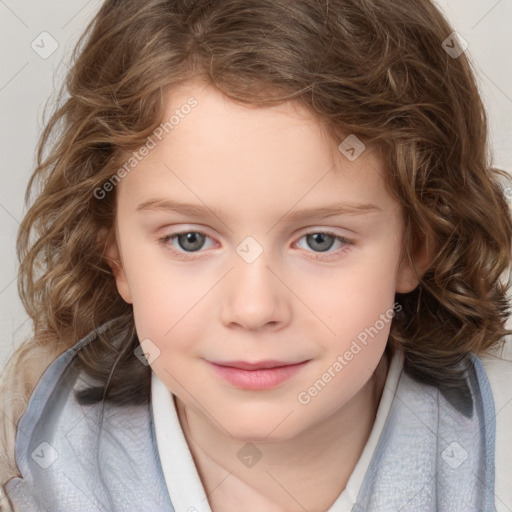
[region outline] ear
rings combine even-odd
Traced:
[[[104,255],[105,259],[112,270],[118,291],[125,302],[129,303],[133,303],[129,285],[123,265],[117,240],[116,233],[112,232],[109,234],[106,228],[102,228],[98,235],[98,240],[105,248]]]
[[[409,262],[407,256],[404,251],[397,273],[396,284],[396,293],[407,293],[413,291],[418,285],[421,279],[431,265],[435,256],[435,245],[431,237],[426,236],[420,242],[419,247],[417,246],[412,255],[416,268],[416,272]]]

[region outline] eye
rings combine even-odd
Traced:
[[[356,243],[334,233],[326,231],[314,231],[306,234],[302,236],[296,244],[300,247],[299,242],[304,239],[309,247],[313,249],[312,256],[316,259],[322,259],[326,260],[338,256],[347,251]],[[201,231],[184,230],[178,232],[172,233],[158,239],[161,245],[170,250],[179,257],[187,257],[187,254],[191,254],[199,252],[204,246],[206,239],[212,239],[207,235]],[[337,251],[330,251],[337,241],[340,246]]]
[[[206,234],[198,231],[185,230],[183,231],[167,235],[158,240],[167,248],[171,245],[170,249],[178,253],[193,253],[199,251],[203,246],[206,238],[210,238]],[[175,239],[179,247],[178,248],[172,243]]]
[[[315,259],[327,259],[338,256],[342,253],[348,251],[355,243],[352,241],[331,232],[323,231],[318,231],[314,232],[308,233],[301,237],[299,241],[305,239],[308,246],[314,250],[312,254],[315,254]],[[335,244],[337,242],[341,245],[337,251],[332,251],[328,252]],[[326,253],[327,255],[323,257],[322,253]]]

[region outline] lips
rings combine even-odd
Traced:
[[[252,363],[244,361],[208,362],[215,374],[235,387],[240,389],[249,390],[267,390],[278,386],[294,376],[310,361],[308,360],[297,363],[272,360],[266,360]]]
[[[215,364],[221,366],[235,368],[245,370],[251,370],[268,369],[288,366],[292,366],[303,362],[305,361],[293,362],[288,362],[273,360],[266,360],[254,363],[242,361],[212,362]]]

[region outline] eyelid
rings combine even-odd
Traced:
[[[347,236],[340,234],[335,231],[337,228],[332,227],[323,227],[316,225],[311,225],[300,229],[294,235],[294,237],[303,236],[306,234],[321,233],[329,234],[335,237],[340,237],[349,240]],[[215,236],[209,234],[209,229],[201,225],[195,225],[200,227],[195,227],[193,225],[183,224],[174,231],[170,231],[169,234],[176,235],[193,232],[205,235],[211,238],[215,238]],[[345,231],[354,232],[346,228],[338,228]],[[350,239],[350,241],[355,241]]]

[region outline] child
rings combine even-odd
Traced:
[[[2,476],[4,511],[173,511],[180,512],[503,511],[511,509],[512,362],[500,357],[509,311],[503,276],[511,265],[512,221],[501,180],[507,173],[490,167],[485,114],[471,67],[457,36],[431,1],[362,0],[171,0],[106,0],[79,43],[66,83],[68,95],[43,132],[29,190],[39,181],[43,187],[21,224],[18,241],[21,298],[34,323],[34,337],[16,351],[2,377]],[[48,155],[43,154],[58,126],[61,131]]]

